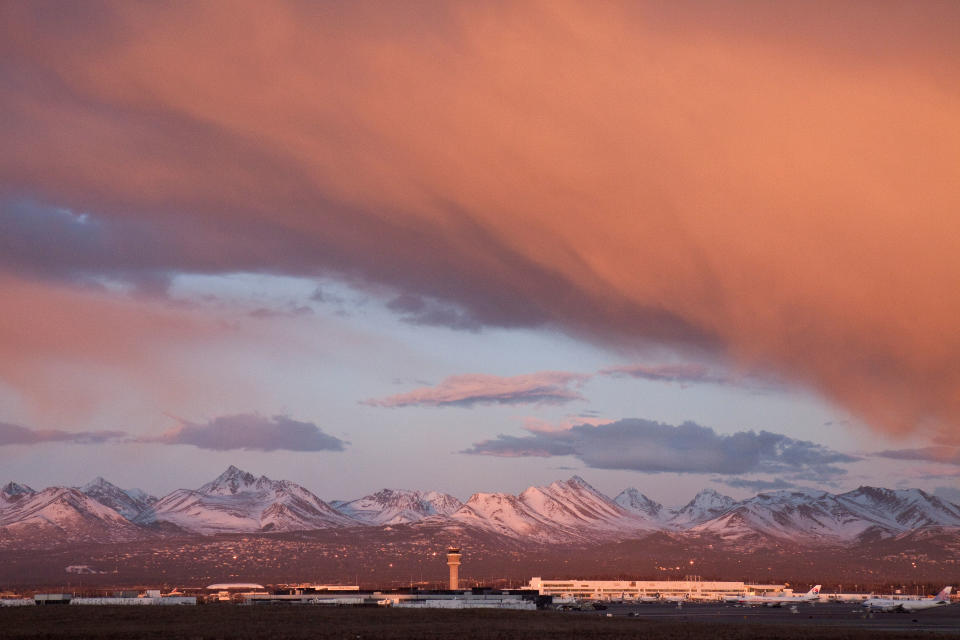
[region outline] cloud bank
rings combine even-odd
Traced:
[[[313,423],[294,420],[286,416],[265,417],[258,414],[239,414],[218,417],[203,424],[182,421],[177,426],[158,436],[135,436],[123,431],[95,431],[73,432],[45,429],[33,429],[14,424],[0,422],[0,445],[32,445],[53,442],[76,444],[131,443],[172,445],[192,445],[202,449],[221,451],[242,449],[264,451],[288,450],[293,451],[343,451],[348,443],[324,432]]]
[[[97,272],[123,277],[188,271],[343,275],[451,305],[440,310],[394,304],[410,322],[459,326],[551,327],[628,352],[658,343],[676,350],[708,350],[747,370],[771,370],[783,381],[810,387],[887,433],[932,432],[959,443],[960,299],[952,290],[960,277],[957,102],[960,83],[960,5],[926,2],[921,10],[890,3],[850,2],[827,13],[794,1],[709,6],[691,3],[559,2],[434,4],[247,2],[175,5],[104,1],[66,10],[57,2],[4,3],[0,9],[0,196],[9,203],[26,199],[54,212],[40,218],[3,208],[0,262],[11,278],[65,278]],[[0,316],[0,363],[19,335],[32,331],[39,343],[62,336],[55,358],[71,359],[87,341],[68,329],[90,306],[113,303],[57,286],[37,285],[59,301],[61,324],[33,327],[33,315]],[[38,374],[8,366],[0,374],[30,388]],[[109,366],[130,366],[108,348]]]
[[[385,398],[366,400],[366,404],[383,407],[431,406],[455,406],[468,407],[480,404],[559,404],[583,398],[582,394],[570,387],[587,381],[590,376],[576,373],[555,371],[545,371],[531,374],[508,377],[480,374],[467,374],[448,377],[436,386],[424,387],[405,393],[393,395]]]
[[[710,473],[733,475],[752,473],[797,474],[828,479],[846,473],[838,464],[856,462],[858,458],[832,450],[824,446],[765,431],[745,431],[727,435],[719,434],[712,429],[689,421],[677,426],[641,419],[624,419],[616,422],[594,426],[581,424],[565,431],[539,431],[527,436],[500,435],[495,439],[477,443],[461,453],[513,457],[547,457],[573,455],[592,468],[629,470],[645,472]]]
[[[143,442],[154,442],[172,445],[192,445],[198,448],[219,451],[242,449],[246,450],[269,451],[283,450],[307,452],[318,451],[343,451],[348,443],[324,432],[313,423],[294,420],[286,416],[267,417],[256,414],[239,414],[218,417],[203,424],[182,421],[179,425],[159,436],[139,440]]]

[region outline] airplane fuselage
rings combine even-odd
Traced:
[[[911,612],[924,610],[951,604],[949,599],[952,587],[948,586],[935,596],[921,599],[908,599],[874,598],[869,599],[863,602],[862,606],[867,609],[888,612],[896,611],[905,612]]]

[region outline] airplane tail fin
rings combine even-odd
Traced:
[[[952,592],[952,586],[946,586],[934,597],[935,601],[949,601],[951,590]]]
[[[810,596],[819,596],[821,589],[822,585],[817,584],[805,595]]]

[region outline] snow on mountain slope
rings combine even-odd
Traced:
[[[451,516],[456,520],[497,531],[505,535],[528,538],[546,542],[553,541],[623,538],[652,527],[649,523],[602,494],[579,477],[575,476],[564,482],[555,482],[546,487],[530,487],[517,496],[499,493],[479,493],[472,495],[464,507]]]
[[[511,494],[499,493],[474,493],[461,508],[450,517],[464,524],[486,529],[511,537],[523,537],[534,541],[547,542],[567,534],[528,509],[518,497]]]
[[[614,501],[622,507],[627,510],[652,521],[660,521],[664,515],[669,515],[670,512],[664,509],[662,504],[652,500],[635,488],[631,487],[623,491],[614,498]]]
[[[622,531],[634,530],[642,527],[642,520],[635,515],[595,489],[577,475],[564,482],[555,482],[547,487],[530,487],[519,496],[529,508],[553,521],[575,528],[600,529]]]
[[[129,520],[133,520],[155,503],[158,499],[139,490],[125,490],[120,488],[101,477],[97,477],[92,481],[79,489],[82,493],[115,510]]]
[[[676,528],[687,528],[717,517],[728,511],[737,503],[734,499],[719,493],[711,489],[703,489],[692,500],[669,517],[669,524]]]
[[[0,510],[0,530],[4,537],[29,537],[37,540],[54,538],[75,541],[104,541],[125,540],[137,537],[141,531],[118,512],[75,489],[62,487],[52,487],[39,492],[25,494],[20,499]]]
[[[862,486],[857,489],[837,496],[838,500],[848,505],[855,505],[883,515],[890,520],[892,525],[904,530],[933,526],[960,526],[960,507],[918,489],[897,490]]]
[[[428,503],[434,512],[438,515],[448,516],[458,510],[463,504],[460,500],[455,497],[448,494],[437,491],[427,491],[422,494],[423,500]]]
[[[301,486],[289,481],[275,481],[263,476],[258,478],[231,465],[224,473],[198,490],[179,489],[164,497],[137,518],[137,522],[144,524],[167,522],[189,531],[206,534],[225,532],[284,531],[318,529],[336,527],[357,526],[359,522],[337,511]]]
[[[746,537],[771,537],[785,540],[833,543],[851,542],[864,537],[890,537],[903,530],[886,513],[822,491],[779,491],[770,493],[763,493],[740,503],[718,518],[695,525],[693,531],[714,533],[728,539],[738,539]]]
[[[375,493],[356,500],[331,502],[331,505],[340,512],[367,524],[376,525],[401,524],[419,521],[432,516],[448,516],[462,506],[461,502],[452,496],[434,491],[423,493],[419,491],[384,489]]]

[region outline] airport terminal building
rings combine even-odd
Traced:
[[[730,597],[740,597],[752,594],[771,593],[789,595],[793,592],[782,584],[748,584],[743,582],[687,580],[679,581],[656,581],[622,580],[614,581],[567,579],[545,580],[539,577],[532,577],[528,585],[528,589],[538,591],[540,595],[549,595],[559,597],[598,600],[633,600],[641,598],[679,598],[692,600],[715,601]]]

